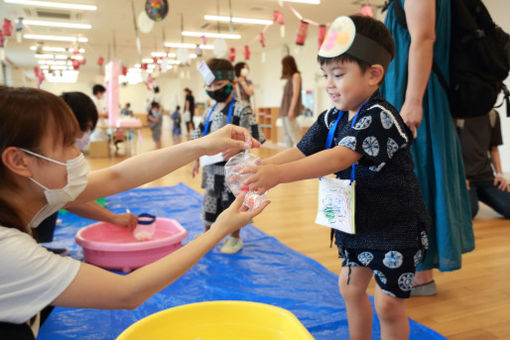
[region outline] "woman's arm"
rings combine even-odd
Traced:
[[[504,191],[506,190],[510,191],[510,187],[507,183],[506,180],[503,175],[501,163],[500,153],[498,147],[499,146],[493,146],[490,150],[491,162],[496,173],[494,181],[494,186],[497,186],[500,190]]]
[[[436,36],[435,30],[436,14],[436,5],[435,0],[405,0],[404,5],[408,28],[411,39],[409,50],[408,67],[408,78],[405,99],[401,112],[404,121],[410,128],[416,137],[416,130],[421,123],[423,112],[422,102],[432,67],[433,59],[433,48]]]
[[[114,309],[134,309],[150,297],[176,280],[188,270],[205,254],[227,235],[247,224],[250,220],[261,212],[269,202],[267,201],[259,208],[253,211],[246,211],[242,206],[245,195],[240,195],[229,208],[222,213],[208,231],[182,248],[151,264],[145,266],[125,276],[119,275],[85,263],[81,264],[78,274],[64,292],[51,303],[55,306],[83,308]]]
[[[299,73],[294,73],[292,77],[293,88],[293,92],[290,107],[289,106],[288,118],[292,120],[293,119],[295,118],[295,110],[297,106],[298,104],[299,106],[298,100],[301,89],[301,77]]]
[[[227,152],[232,149],[247,149],[251,147],[245,140],[250,138],[252,147],[259,147],[260,143],[251,137],[246,129],[232,125],[228,125],[204,137],[162,149],[153,151],[132,157],[111,167],[89,173],[89,182],[85,190],[73,203],[74,204],[91,201],[98,198],[104,197],[136,187],[161,177],[187,164],[205,154],[212,155],[221,152]]]
[[[250,190],[254,189],[258,192],[264,192],[277,185],[282,183],[286,183],[328,175],[345,169],[360,159],[362,155],[347,148],[342,146],[338,146],[327,150],[324,150],[307,157],[295,161],[277,165],[272,164],[258,167],[247,167],[241,172],[253,174],[246,180],[244,184],[249,186]]]

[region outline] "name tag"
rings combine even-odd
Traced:
[[[334,178],[320,178],[319,185],[318,210],[315,223],[322,225],[350,234],[355,234],[355,181],[347,180],[342,180]]]

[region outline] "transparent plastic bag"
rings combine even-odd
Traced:
[[[243,191],[247,192],[243,204],[245,206],[250,210],[255,210],[266,200],[267,192],[260,194],[253,191],[249,191],[248,187],[242,184],[250,175],[240,174],[244,167],[255,166],[262,165],[262,161],[247,150],[246,151],[239,153],[228,160],[225,166],[225,180],[228,187],[236,197]]]
[[[136,227],[133,232],[135,238],[139,241],[147,241],[152,240],[156,227],[156,217],[153,215],[145,213],[138,215],[138,223]]]

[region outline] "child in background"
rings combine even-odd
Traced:
[[[122,116],[133,117],[133,112],[130,108],[130,102],[126,103],[124,108],[121,110],[121,114]]]
[[[161,139],[162,119],[162,112],[159,103],[155,102],[152,102],[150,111],[147,117],[152,134],[153,141],[155,142],[157,150],[162,147]]]
[[[171,118],[173,122],[172,131],[172,136],[174,144],[177,144],[181,142],[181,119],[180,106],[177,106],[175,111],[171,114]]]
[[[199,138],[217,130],[228,124],[232,124],[247,128],[254,138],[263,143],[265,138],[259,127],[250,107],[233,97],[234,68],[230,61],[223,59],[213,59],[207,60],[207,66],[214,77],[211,83],[206,83],[206,92],[216,103],[203,113],[201,124],[193,131],[192,139]],[[228,208],[235,198],[230,189],[226,186],[224,165],[226,161],[241,150],[223,154],[224,161],[203,166],[202,186],[205,190],[201,216],[206,232],[214,222],[221,212]],[[239,231],[235,231],[224,243],[220,251],[226,254],[234,254],[241,250],[243,246]],[[193,177],[198,173],[200,164],[197,159],[191,172]]]
[[[373,275],[377,284],[375,291],[375,308],[381,324],[381,339],[409,339],[409,325],[405,309],[405,300],[409,298],[417,265],[421,260],[428,243],[426,231],[430,221],[413,168],[413,164],[409,146],[413,140],[412,134],[396,110],[384,98],[378,90],[394,52],[394,44],[391,35],[383,23],[368,17],[338,17],[331,26],[318,55],[318,60],[325,79],[325,89],[335,106],[321,114],[296,147],[282,152],[266,160],[264,166],[245,169],[245,173],[253,173],[245,183],[252,190],[265,191],[278,184],[329,175],[335,173],[338,179],[345,179],[350,190],[354,190],[355,204],[347,210],[355,216],[355,230],[348,233],[332,228],[340,255],[343,259],[339,280],[339,286],[346,305],[351,339],[371,339],[372,309],[366,293],[366,289]],[[346,198],[337,193],[335,199],[341,201]],[[326,178],[321,182],[333,182],[338,180]]]

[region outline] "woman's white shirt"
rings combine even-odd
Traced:
[[[70,284],[77,274],[80,267],[80,262],[69,257],[64,257],[54,254],[38,244],[31,236],[16,229],[0,226],[0,321],[20,324],[27,321],[57,298]]]

